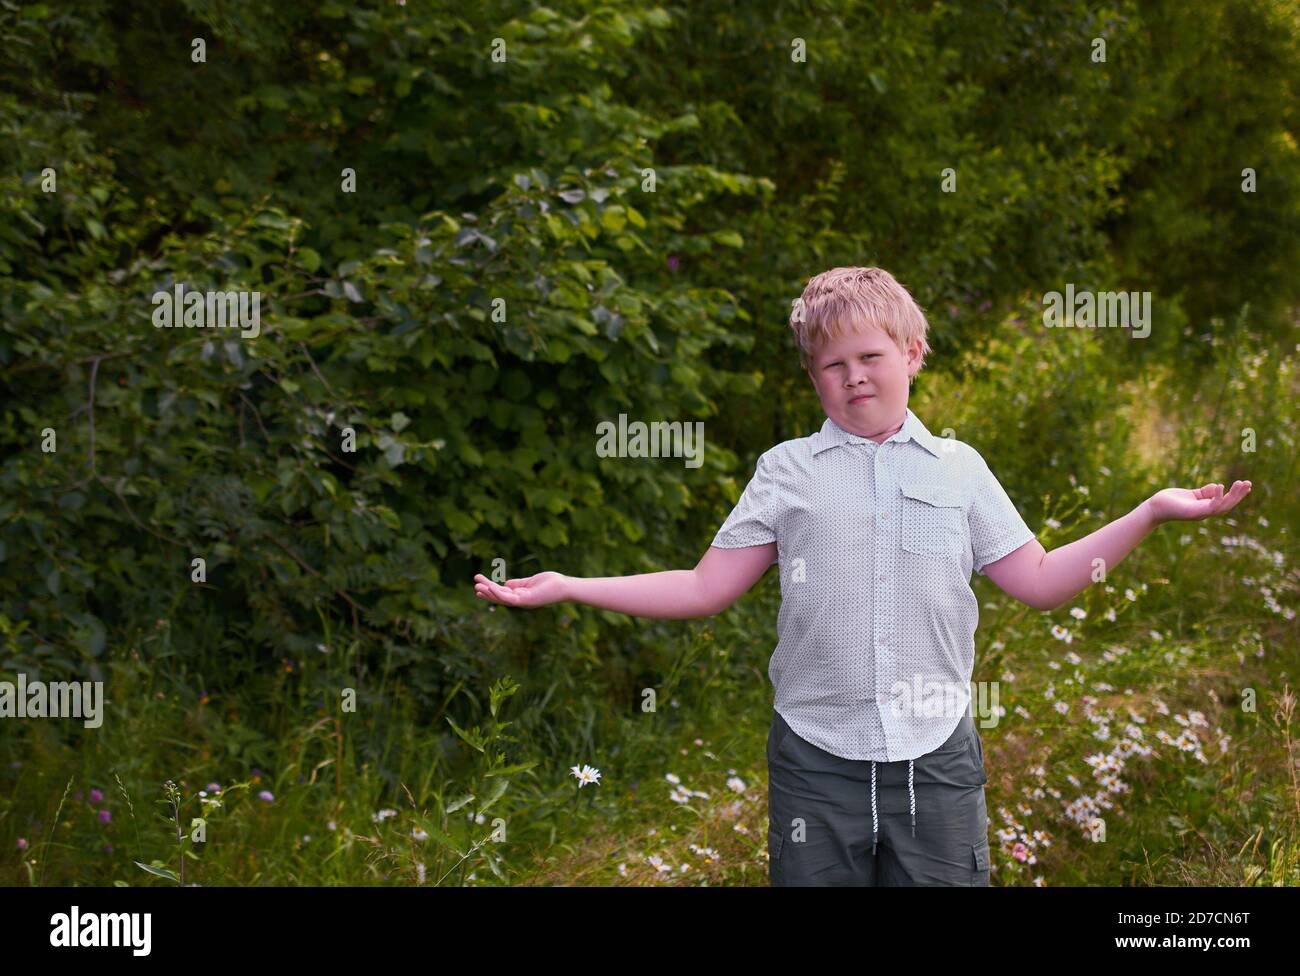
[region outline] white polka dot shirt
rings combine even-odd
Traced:
[[[711,544],[718,548],[737,548],[777,543],[782,601],[777,621],[778,643],[768,666],[777,710],[796,734],[842,759],[890,761],[920,757],[946,742],[969,707],[978,607],[970,575],[1036,538],[976,449],[952,438],[935,438],[908,407],[902,428],[882,444],[846,431],[829,418],[817,434],[780,443],[759,457],[755,474]]]

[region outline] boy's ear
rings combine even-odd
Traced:
[[[916,370],[911,373],[913,379],[920,368],[920,361],[922,349],[920,339],[914,339],[910,348],[906,353],[908,360],[910,366],[914,360],[916,364]]]

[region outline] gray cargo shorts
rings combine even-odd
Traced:
[[[913,760],[909,793],[909,761],[879,762],[845,759],[822,750],[795,734],[775,709],[767,744],[769,779],[769,875],[772,886],[988,886],[990,857],[982,743],[972,715],[966,711],[951,736],[935,750]],[[874,826],[872,781],[875,766]]]

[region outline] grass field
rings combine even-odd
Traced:
[[[356,647],[322,645],[313,661],[262,660],[258,693],[208,687],[169,643],[166,619],[146,641],[107,654],[108,716],[95,734],[70,734],[60,723],[28,721],[0,744],[0,882],[18,884],[766,885],[766,740],[772,697],[765,667],[775,641],[778,584],[771,572],[730,611],[705,621],[642,621],[664,640],[654,711],[602,702],[580,690],[610,680],[607,660],[565,660],[564,630],[576,609],[569,604],[554,645],[532,655],[535,667],[554,670],[561,693],[522,699],[510,675],[489,689],[458,686],[440,702],[428,702],[400,684],[382,687],[383,708],[346,712],[324,706],[313,676],[347,667]],[[1194,400],[1151,378],[1116,398],[1128,421],[1120,462],[1102,457],[1100,481],[1078,481],[1070,497],[1042,499],[1043,518],[1030,521],[1047,549],[1085,534],[1141,499],[1115,498],[1115,485],[1193,485],[1248,476],[1255,491],[1226,518],[1162,525],[1108,577],[1053,614],[1028,610],[977,576],[981,613],[974,680],[999,692],[995,722],[982,722],[995,885],[1288,885],[1300,883],[1300,733],[1295,706],[1299,666],[1295,484],[1296,358],[1258,353],[1243,343]],[[966,400],[968,412],[994,416],[1006,360]],[[479,705],[479,722],[457,732],[447,721],[461,695]],[[953,392],[938,385],[915,407],[923,418]],[[1257,450],[1242,452],[1239,431],[1258,429]],[[571,768],[599,770],[599,779],[581,787]]]

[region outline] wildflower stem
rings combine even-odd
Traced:
[[[42,883],[53,833],[56,828],[60,816],[62,808],[70,790],[74,777],[70,777],[62,797],[56,810],[55,816],[47,836],[47,840],[42,853],[41,860],[41,866],[40,876],[38,880],[38,886]]]
[[[454,871],[469,857],[490,840],[492,835],[490,834],[482,840],[474,843],[468,852],[461,857],[444,875],[439,878],[437,884],[440,885],[443,880]]]

